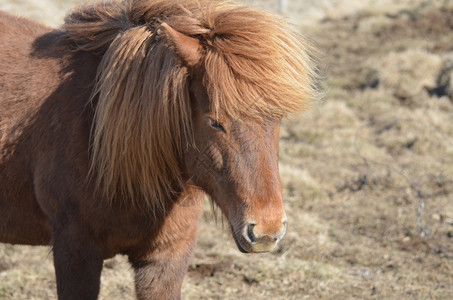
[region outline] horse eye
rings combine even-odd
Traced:
[[[208,121],[210,125],[210,126],[219,131],[221,131],[225,133],[226,133],[226,131],[222,125],[217,121],[213,119],[209,118],[208,117]]]

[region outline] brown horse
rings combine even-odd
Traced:
[[[218,205],[229,223],[238,248],[244,252],[272,251],[285,234],[287,222],[283,208],[281,187],[278,169],[278,143],[279,121],[287,114],[304,108],[314,93],[315,70],[307,45],[277,17],[226,1],[184,0],[131,0],[120,2],[104,2],[78,8],[68,15],[62,28],[55,31],[34,22],[0,13],[0,242],[52,246],[59,299],[94,299],[98,296],[103,260],[119,253],[127,255],[135,271],[136,292],[139,299],[172,299],[180,297],[180,289],[196,239],[196,230],[205,193]]]

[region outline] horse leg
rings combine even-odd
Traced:
[[[99,250],[90,240],[87,234],[82,234],[76,224],[70,224],[66,223],[64,228],[58,228],[54,231],[53,242],[54,263],[56,275],[58,299],[62,300],[77,299],[97,299],[100,287],[100,279],[103,263],[103,259]]]
[[[184,275],[185,275],[192,250],[186,255],[171,258],[169,254],[165,259],[148,259],[132,261],[132,265],[135,271],[135,286],[137,298],[141,300],[168,299],[181,299],[181,287]]]
[[[173,210],[171,218],[167,219],[159,234],[158,238],[152,242],[151,250],[147,253],[137,257],[129,256],[130,261],[135,271],[135,285],[137,298],[141,300],[162,299],[180,299],[183,279],[188,267],[192,253],[196,243],[197,223],[201,213],[201,204],[198,208],[178,207]],[[192,214],[189,210],[194,209]]]

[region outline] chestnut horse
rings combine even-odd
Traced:
[[[189,0],[128,0],[120,2],[105,2],[79,7],[68,15],[62,28],[56,31],[31,21],[0,13],[0,243],[52,245],[59,299],[97,299],[103,260],[118,254],[127,255],[135,271],[136,294],[139,299],[176,299],[180,297],[181,284],[196,242],[197,223],[202,211],[202,204],[206,193],[221,210],[228,221],[238,248],[243,252],[272,251],[285,234],[287,222],[282,203],[282,191],[278,169],[278,144],[279,122],[286,114],[304,109],[315,92],[315,71],[308,45],[277,16],[225,1]]]

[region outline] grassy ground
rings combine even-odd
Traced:
[[[214,222],[208,205],[201,223],[198,245],[183,286],[184,299],[324,299],[328,298],[389,299],[453,299],[453,42],[453,1],[434,1],[371,1],[375,6],[358,6],[353,12],[346,10],[337,16],[328,10],[315,10],[323,19],[300,28],[322,51],[321,65],[326,77],[325,86],[327,93],[325,99],[308,112],[291,117],[283,123],[281,135],[281,173],[284,186],[285,203],[290,226],[280,251],[274,254],[246,255],[239,253],[226,230]],[[0,245],[0,299],[47,299],[55,297],[55,282],[48,248]],[[132,273],[123,256],[106,261],[103,273],[101,299],[133,299]],[[15,10],[30,15],[27,4],[23,1]],[[272,9],[272,1],[249,1]],[[292,12],[290,18],[298,18]]]

